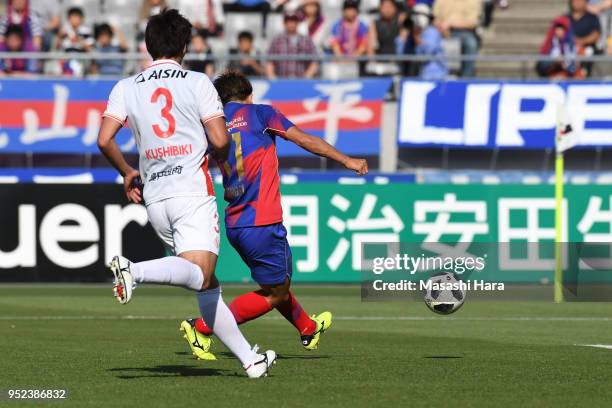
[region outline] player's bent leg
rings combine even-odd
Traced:
[[[289,279],[278,285],[261,285],[261,289],[256,291],[246,293],[237,297],[230,303],[229,308],[233,315],[238,325],[255,319],[269,312],[279,304],[287,300],[289,291]],[[194,326],[196,331],[203,335],[208,336],[212,335],[212,331],[201,318],[195,320]]]
[[[119,302],[126,305],[131,299],[134,287],[136,283],[150,283],[182,287],[196,291],[201,290],[204,284],[204,277],[199,267],[184,259],[177,257],[167,257],[149,261],[134,263],[121,256],[115,256],[111,262],[110,269],[115,278],[114,287],[114,293]]]
[[[179,255],[193,262],[197,262],[205,276],[202,291],[198,292],[197,296],[201,314],[207,326],[211,328],[219,339],[241,362],[249,378],[256,378],[266,376],[269,368],[276,360],[276,353],[267,350],[264,354],[258,354],[256,346],[253,350],[240,331],[231,312],[223,300],[218,282],[214,275],[218,255],[208,251],[190,251]]]
[[[276,308],[280,304],[285,302],[289,299],[290,287],[290,278],[285,278],[283,282],[279,284],[274,285],[266,284],[260,284],[261,289],[257,292],[264,296],[265,296],[268,302],[272,308]]]
[[[287,298],[288,294],[288,285],[285,283],[277,285],[261,285],[261,289],[241,295],[234,299],[229,306],[238,324],[241,324],[258,318],[270,311]]]
[[[299,331],[302,344],[305,349],[309,351],[317,349],[319,344],[321,334],[331,327],[332,315],[330,312],[324,312],[318,315],[309,316],[304,310],[291,291],[288,290],[287,296],[285,300],[277,305],[276,309]]]
[[[202,279],[201,285],[197,290],[204,290],[211,288],[218,287],[219,285],[214,273],[218,256],[213,252],[201,250],[193,250],[191,251],[186,251],[179,254],[179,257],[198,267],[199,272]]]

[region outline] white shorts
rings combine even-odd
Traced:
[[[220,242],[219,218],[215,196],[186,196],[162,200],[148,205],[147,210],[149,220],[154,229],[167,248],[175,255],[179,255],[184,252],[198,250],[208,251],[218,255]]]

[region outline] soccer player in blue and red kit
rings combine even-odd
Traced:
[[[276,308],[299,332],[303,347],[308,350],[314,350],[318,346],[320,335],[331,326],[332,316],[330,312],[324,312],[311,318],[303,309],[290,290],[292,271],[292,255],[287,239],[287,231],[283,225],[276,145],[277,135],[294,143],[311,153],[336,161],[360,175],[368,173],[367,161],[348,157],[320,138],[305,133],[274,108],[268,105],[253,104],[252,85],[245,76],[235,71],[226,71],[213,82],[224,106],[227,127],[231,137],[230,153],[226,161],[218,161],[223,177],[224,197],[228,204],[225,213],[225,223],[228,240],[250,269],[253,280],[259,284],[261,289],[238,296],[229,307],[238,324],[253,320]],[[201,318],[181,322],[181,328],[194,354],[200,359],[215,359],[210,350],[212,332],[206,325]]]

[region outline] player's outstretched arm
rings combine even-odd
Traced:
[[[138,203],[142,201],[140,187],[138,182],[140,176],[139,172],[130,166],[125,159],[115,140],[115,136],[122,126],[118,121],[104,117],[102,123],[99,133],[97,142],[99,149],[106,158],[121,175],[124,179],[124,190],[129,201],[131,202]]]
[[[353,158],[346,155],[339,151],[334,147],[322,139],[304,132],[295,125],[287,130],[284,136],[287,140],[291,141],[306,150],[316,155],[330,159],[342,164],[346,168],[354,171],[359,175],[364,175],[368,173],[368,167],[366,159]]]
[[[205,123],[207,137],[210,144],[214,149],[213,155],[215,159],[224,161],[228,158],[230,146],[230,136],[226,128],[225,118],[221,116],[210,120]]]

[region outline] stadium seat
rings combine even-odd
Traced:
[[[284,28],[283,15],[279,13],[272,13],[268,15],[266,31],[266,38],[271,39],[275,37],[275,36],[284,32]]]
[[[250,31],[255,38],[261,37],[263,34],[263,19],[261,14],[255,13],[239,13],[233,12],[226,14],[225,31],[225,37],[231,46],[235,46],[238,33],[242,31]]]
[[[99,16],[103,16],[102,3],[98,0],[73,0],[62,2],[62,17],[65,21],[67,10],[73,7],[78,7],[82,9],[84,13],[86,23],[91,24],[96,22],[99,20]]]
[[[360,7],[360,11],[363,13],[375,13],[377,12],[380,5],[380,0],[361,0]]]
[[[461,55],[461,44],[459,39],[453,38],[444,39],[442,44],[445,56],[456,57]],[[447,61],[450,72],[456,72],[460,70],[461,66],[461,60],[449,58]]]
[[[324,79],[333,80],[359,78],[359,64],[352,62],[329,62],[327,63],[323,63],[322,68],[322,75]]]
[[[343,0],[327,0],[321,2],[322,10],[323,14],[326,15],[329,13],[336,14],[340,12],[342,8]]]

